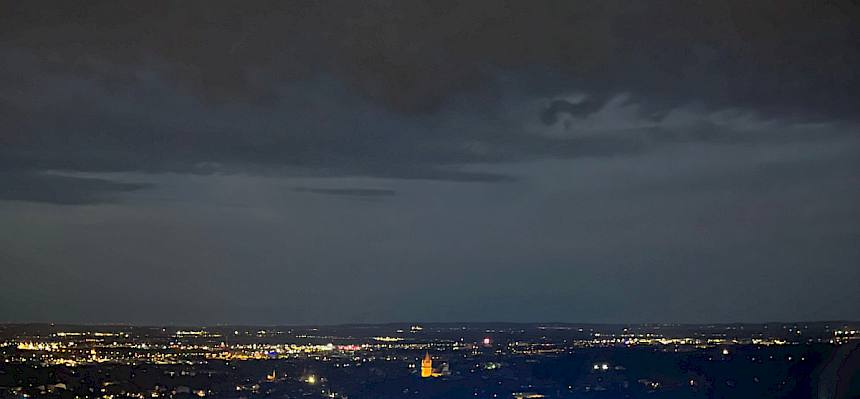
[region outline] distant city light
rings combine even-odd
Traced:
[[[858,338],[850,330],[803,332],[810,337],[802,341],[777,338],[786,334],[781,330],[773,335],[769,334],[734,332],[724,336],[702,337],[708,327],[693,327],[677,335],[665,335],[661,332],[627,332],[593,333],[578,339],[548,340],[543,331],[495,343],[496,330],[484,332],[485,336],[472,340],[456,331],[449,340],[391,337],[380,334],[391,327],[381,327],[361,336],[339,335],[323,330],[297,331],[263,330],[270,339],[249,342],[215,338],[232,333],[239,335],[256,335],[254,330],[204,329],[167,330],[160,335],[147,330],[58,331],[48,335],[38,331],[22,331],[17,338],[0,342],[0,349],[7,352],[6,358],[0,357],[0,363],[30,364],[34,369],[58,366],[71,367],[105,365],[164,365],[167,376],[200,374],[200,370],[171,368],[199,361],[226,361],[233,368],[242,367],[241,361],[252,361],[256,370],[260,361],[287,359],[294,361],[324,362],[335,368],[349,368],[347,375],[355,375],[354,368],[370,365],[375,369],[399,369],[421,378],[440,378],[443,385],[446,378],[500,378],[518,372],[520,365],[504,360],[508,356],[528,356],[538,362],[544,356],[549,359],[583,348],[598,350],[616,350],[622,342],[624,347],[652,347],[655,351],[681,353],[673,356],[701,353],[708,361],[743,358],[749,347],[761,352],[748,358],[758,367],[791,367],[796,361],[815,362],[791,348],[811,342],[845,343]],[[285,370],[270,368],[256,380],[234,380],[236,391],[254,392],[286,384],[299,384],[330,398],[329,378],[334,384],[341,376],[337,373],[326,373],[326,379],[311,374],[309,366],[305,372],[289,378]],[[637,381],[650,391],[683,388],[698,390],[706,379],[686,377],[674,384],[649,378],[631,379],[626,363],[609,363],[608,358],[598,355],[592,364],[592,378],[626,382]],[[219,387],[208,386],[181,386],[177,389],[188,396],[223,397]],[[135,393],[150,397],[171,397],[171,391],[163,388],[141,389]],[[588,381],[581,387],[567,383],[568,389],[595,390]],[[757,383],[771,383],[765,377],[751,375],[750,379]],[[61,389],[62,380],[44,389]],[[782,360],[782,366],[761,359]],[[285,336],[289,342],[282,342],[274,336]],[[467,364],[458,359],[467,359],[472,366],[462,368]],[[28,388],[23,386],[17,389],[24,393]],[[339,392],[334,399],[346,397]],[[526,391],[521,394],[544,394]],[[102,398],[111,399],[108,391]],[[712,356],[715,349],[721,356]],[[0,386],[0,396],[6,393]],[[777,349],[773,345],[788,346]],[[319,344],[325,338],[329,343]]]

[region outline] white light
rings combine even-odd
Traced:
[[[609,369],[609,365],[604,363],[604,364],[601,365],[601,369],[605,371]]]

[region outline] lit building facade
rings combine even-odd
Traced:
[[[421,378],[428,378],[433,376],[432,360],[428,351],[421,363]]]

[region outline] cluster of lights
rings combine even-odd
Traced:
[[[213,334],[203,330],[180,330],[175,333],[175,336],[180,338],[185,337],[209,337],[216,338],[221,336],[217,334]]]
[[[593,366],[593,370],[606,371],[608,371],[610,368],[609,364],[605,363],[601,363],[603,364],[594,364]]]
[[[382,336],[376,336],[378,337],[373,337],[373,340],[383,342],[398,342],[403,341],[403,338],[396,337]]]
[[[17,345],[17,349],[21,350],[36,351],[56,351],[61,348],[60,344],[55,342],[21,342]]]

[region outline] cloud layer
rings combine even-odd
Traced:
[[[0,271],[19,278],[0,281],[0,320],[275,323],[415,320],[720,321],[858,317],[860,183],[860,76],[860,8],[852,1],[651,1],[642,5],[620,0],[592,1],[261,1],[71,2],[2,1],[0,32]]]
[[[61,1],[8,3],[0,32],[1,65],[0,122],[4,123],[2,168],[98,170],[204,170],[213,165],[308,168],[329,172],[430,179],[505,180],[498,176],[457,173],[450,165],[634,150],[643,144],[614,138],[559,142],[521,134],[522,120],[509,120],[506,115],[528,100],[552,101],[519,118],[552,124],[562,116],[583,116],[604,110],[611,99],[628,92],[651,118],[694,103],[707,110],[742,109],[772,117],[815,120],[853,119],[860,93],[857,73],[860,9],[853,2],[733,1],[710,4],[668,1],[640,7],[621,2],[549,2],[539,6],[508,2],[284,2],[250,5],[233,2],[167,2],[163,4],[98,2],[72,6]],[[572,91],[585,94],[577,104],[559,96]]]

